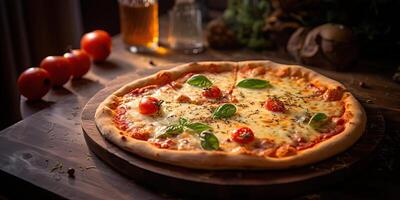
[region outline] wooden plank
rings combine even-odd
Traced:
[[[128,178],[118,173],[110,168],[104,163],[96,158],[88,149],[84,140],[79,120],[80,109],[70,109],[68,106],[76,103],[76,99],[70,98],[54,107],[49,108],[18,123],[2,132],[0,138],[0,169],[4,172],[11,174],[35,185],[69,199],[140,199],[147,198],[162,199],[160,194],[144,189]],[[75,178],[69,178],[66,172],[69,167],[75,168]],[[56,168],[61,164],[63,168]]]
[[[85,143],[80,126],[80,113],[83,107],[90,97],[120,76],[129,73],[133,73],[132,80],[155,72],[161,69],[163,65],[184,62],[207,60],[231,60],[268,59],[278,62],[290,63],[274,52],[255,52],[246,50],[232,51],[221,51],[207,50],[204,54],[196,55],[150,55],[132,54],[125,51],[119,37],[113,39],[113,52],[107,62],[93,65],[91,71],[83,80],[69,82],[63,90],[53,90],[45,97],[45,101],[37,103],[27,103],[23,99],[21,105],[32,111],[27,113],[39,112],[0,132],[0,170],[61,196],[74,199],[102,198],[119,199],[164,199],[169,197],[145,188],[115,171],[91,154]],[[388,114],[388,119],[396,122],[400,121],[398,110],[400,106],[400,86],[390,81],[390,73],[379,72],[380,68],[374,67],[360,63],[361,67],[366,67],[362,72],[334,72],[312,68],[321,73],[344,83],[360,99],[364,102],[368,99],[372,99],[373,103],[366,105],[385,109],[384,114]],[[387,184],[380,184],[381,179],[391,178],[384,176],[380,179],[359,178],[350,180],[346,179],[350,183],[342,185],[357,189],[356,185],[360,185],[359,190],[364,192],[366,184],[386,189]],[[65,173],[67,167],[75,167],[77,176],[75,180],[69,179]],[[346,194],[346,190],[338,186],[330,189],[327,195],[339,193]],[[58,163],[63,163],[63,169],[59,171],[50,171]],[[395,124],[391,124],[393,134],[391,138],[398,138]],[[358,81],[366,82],[368,88],[358,88]],[[151,59],[157,66],[155,67],[148,63]],[[84,169],[89,166],[96,166],[96,168]]]

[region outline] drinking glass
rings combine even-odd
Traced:
[[[121,31],[123,41],[131,52],[145,52],[157,48],[158,44],[159,36],[158,7],[158,3],[157,0],[119,0],[120,21]]]

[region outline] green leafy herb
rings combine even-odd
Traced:
[[[218,107],[213,113],[213,118],[228,118],[232,116],[236,113],[236,106],[235,106],[232,104],[225,104],[223,105]]]
[[[205,124],[201,123],[190,123],[187,119],[183,118],[179,118],[179,119],[178,123],[170,125],[159,131],[156,135],[157,138],[162,138],[174,136],[183,133],[185,127],[197,133],[201,133],[203,131],[212,129],[211,127]]]
[[[213,129],[209,126],[205,124],[201,123],[189,123],[191,124],[186,124],[186,127],[198,133],[200,133],[207,130],[209,130]]]
[[[200,142],[203,149],[208,150],[218,150],[219,148],[219,143],[218,139],[212,132],[208,131],[204,131],[199,134],[200,139]]]
[[[179,124],[173,124],[168,126],[164,129],[158,134],[157,133],[157,138],[161,138],[168,137],[175,135],[181,134],[183,131],[183,126]]]
[[[164,138],[178,135],[182,133],[183,133],[185,127],[197,133],[198,133],[200,140],[202,148],[206,150],[215,150],[219,149],[219,142],[215,135],[209,130],[213,129],[209,126],[205,124],[201,123],[189,123],[189,121],[188,120],[184,118],[180,118],[178,123],[177,124],[173,124],[166,127],[159,132],[156,137],[159,138]]]
[[[260,89],[265,88],[272,87],[270,83],[269,82],[265,80],[256,79],[248,78],[250,79],[245,79],[241,81],[237,84],[238,87],[254,89]]]
[[[179,124],[183,126],[185,126],[188,122],[188,120],[184,118],[180,118],[179,120]]]
[[[212,86],[212,82],[206,77],[203,75],[196,75],[192,76],[188,81],[187,79],[187,83],[193,86],[204,88],[207,88]]]
[[[322,113],[317,113],[313,115],[310,120],[308,124],[311,127],[316,130],[320,130],[322,126],[323,127],[326,124],[328,120],[328,116],[326,114]]]
[[[260,0],[256,1],[244,0],[229,0],[225,11],[223,17],[224,22],[226,23],[230,30],[234,31],[236,38],[237,42],[241,45],[258,50],[258,49],[269,48],[273,47],[271,40],[265,37],[265,18],[271,14],[272,8],[270,0]]]

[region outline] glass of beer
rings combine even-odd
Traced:
[[[119,0],[120,21],[121,31],[123,41],[131,52],[144,52],[151,51],[157,48],[158,44],[159,34],[158,11],[158,4],[157,0]]]

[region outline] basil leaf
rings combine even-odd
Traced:
[[[183,126],[182,126],[178,124],[172,124],[174,125],[170,125],[166,127],[166,128],[161,131],[161,133],[157,134],[157,138],[169,137],[174,135],[178,135],[182,133],[183,131]]]
[[[188,122],[188,120],[184,118],[180,118],[179,120],[179,124],[183,126],[185,126]]]
[[[235,106],[232,104],[225,104],[223,105],[218,107],[213,113],[213,118],[228,118],[232,116],[236,113],[236,106]]]
[[[212,82],[206,77],[203,75],[196,75],[192,76],[189,80],[188,78],[187,83],[193,86],[204,88],[207,88],[212,86]]]
[[[242,80],[236,85],[239,87],[253,89],[260,89],[265,88],[272,87],[272,86],[268,81],[264,80],[249,78],[247,79]]]
[[[308,124],[311,127],[316,130],[318,130],[323,126],[325,125],[328,120],[328,116],[326,114],[322,113],[317,113],[313,115],[310,120]]]
[[[200,139],[200,143],[203,149],[208,150],[218,150],[219,148],[219,143],[218,139],[212,132],[208,131],[204,131],[199,134]]]
[[[186,127],[198,133],[200,133],[207,130],[209,130],[213,129],[209,126],[205,124],[201,123],[189,123],[191,124],[186,124]]]
[[[317,113],[313,115],[310,121],[313,122],[311,121],[320,122],[326,120],[328,117],[326,114],[322,113]]]

